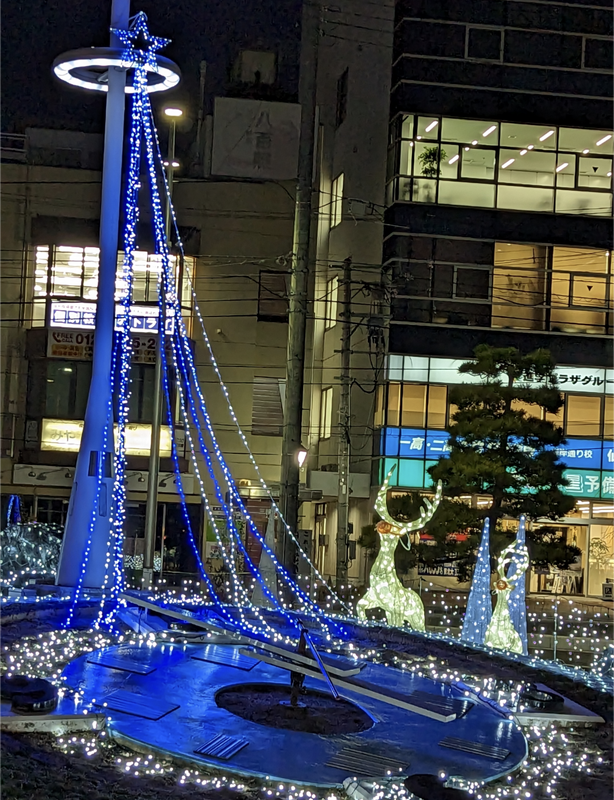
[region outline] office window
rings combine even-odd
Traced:
[[[459,266],[454,268],[454,282],[453,297],[459,299],[463,299],[490,300],[490,293],[491,272],[489,268],[483,269],[463,266]]]
[[[337,82],[336,109],[336,127],[338,128],[342,124],[346,117],[347,112],[348,82],[349,72],[347,67],[339,78]]]
[[[335,326],[337,321],[337,309],[338,287],[338,277],[334,277],[327,281],[326,287],[325,310],[325,329],[329,329]]]
[[[445,428],[446,422],[447,400],[447,386],[430,385],[428,389],[427,428],[432,429],[441,429]]]
[[[502,31],[498,29],[474,28],[467,28],[466,58],[493,61],[500,61],[502,50]]]
[[[154,381],[155,371],[155,366],[148,364],[132,364],[130,372],[130,391],[128,421],[133,422],[152,423],[153,419],[153,412],[155,385]],[[163,413],[162,420],[166,419],[165,413]]]
[[[611,257],[609,251],[562,247],[554,247],[552,259],[551,309],[551,327],[568,332],[577,332],[598,333],[603,331],[605,325],[607,309],[612,309],[613,301],[611,294]]]
[[[374,414],[374,427],[380,427],[385,424],[384,415],[384,405],[385,385],[382,384],[377,387]]]
[[[614,438],[614,397],[606,395],[604,398],[603,425],[603,438],[612,441]]]
[[[394,183],[394,199],[406,201],[530,211],[601,216],[610,216],[612,208],[612,134],[604,130],[560,128],[554,126],[508,123],[406,115],[400,128],[402,138],[395,150],[398,175],[405,176]]]
[[[343,210],[344,173],[340,173],[332,182],[331,195],[331,228],[340,224],[342,220]]]
[[[285,272],[261,270],[259,274],[258,307],[258,319],[262,321],[277,322],[287,322],[289,304],[287,292],[287,276]]]
[[[45,416],[57,419],[74,420],[80,420],[84,419],[92,372],[92,362],[86,361],[73,361],[48,359],[47,366],[45,404]]]
[[[402,391],[401,426],[404,427],[424,428],[426,425],[426,408],[427,386],[414,384],[403,384]]]
[[[566,420],[565,431],[566,435],[589,437],[597,437],[601,435],[601,409],[602,397],[587,395],[567,395],[566,400]]]
[[[320,417],[320,439],[328,439],[331,437],[332,425],[333,391],[333,387],[329,387],[322,390],[321,396]]]
[[[492,322],[493,327],[513,328],[538,330],[543,329],[545,311],[543,306],[546,275],[546,248],[532,245],[520,245],[508,243],[496,243],[495,248],[495,266],[493,275]]]

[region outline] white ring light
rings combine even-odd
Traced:
[[[122,57],[123,51],[112,48],[91,48],[71,51],[60,56],[53,62],[53,71],[57,78],[73,86],[89,90],[108,92],[108,87],[103,70],[114,67],[126,70],[132,70],[134,66],[126,64]],[[158,55],[155,66],[146,64],[145,68],[148,75],[147,93],[166,91],[173,88],[179,83],[181,76],[179,68],[169,59]],[[133,85],[126,85],[125,91],[128,95],[134,93]]]

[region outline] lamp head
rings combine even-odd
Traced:
[[[164,114],[169,117],[176,118],[183,116],[183,111],[178,108],[170,107],[164,109]]]
[[[301,446],[297,453],[297,459],[299,467],[302,468],[307,458],[308,452],[305,448]]]

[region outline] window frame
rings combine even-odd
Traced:
[[[320,404],[319,437],[320,441],[330,440],[332,436],[332,421],[333,399],[333,386],[323,387],[321,393]]]
[[[343,220],[344,177],[344,172],[340,172],[331,184],[331,195],[330,218],[330,228],[332,229],[340,225]]]
[[[338,129],[343,123],[347,116],[347,110],[349,87],[349,67],[346,67],[337,80],[335,116],[335,129]]]
[[[288,273],[284,271],[267,269],[259,271],[258,276],[257,317],[259,321],[279,323],[287,323],[289,311],[288,280]],[[281,295],[278,290],[266,285],[266,280],[263,284],[263,275],[279,276],[279,286],[283,280],[285,294]],[[266,308],[265,303],[284,303],[285,309],[283,312],[276,312]]]
[[[496,26],[478,25],[466,25],[465,38],[464,59],[473,62],[499,63],[503,63],[505,40],[505,29]],[[499,47],[499,55],[498,59],[489,58],[469,55],[469,48],[470,32],[473,30],[481,30],[494,31],[498,32],[500,36]]]
[[[339,281],[338,276],[334,276],[326,281],[325,308],[325,323],[324,327],[325,331],[330,330],[336,326],[337,322],[338,292],[338,287]]]

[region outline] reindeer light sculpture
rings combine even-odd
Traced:
[[[375,509],[381,518],[376,527],[379,534],[380,550],[371,569],[369,581],[370,585],[366,593],[357,603],[357,612],[359,619],[366,619],[366,610],[380,608],[385,611],[388,624],[399,627],[406,624],[413,629],[425,631],[425,615],[423,603],[419,595],[411,589],[403,586],[397,575],[394,562],[394,553],[402,536],[419,530],[425,526],[433,516],[441,500],[442,494],[442,484],[438,483],[434,500],[423,499],[427,510],[420,508],[420,519],[404,524],[393,519],[388,512],[387,503],[387,492],[390,479],[396,466],[390,470],[378,494],[375,505]]]
[[[519,653],[523,654],[523,646],[521,638],[512,621],[509,608],[509,597],[514,587],[511,578],[517,581],[527,570],[529,563],[528,549],[525,544],[521,543],[517,539],[502,551],[498,559],[497,566],[498,578],[493,585],[497,595],[496,606],[486,632],[484,644],[490,647]],[[506,569],[512,563],[515,568],[512,575],[506,573]]]

